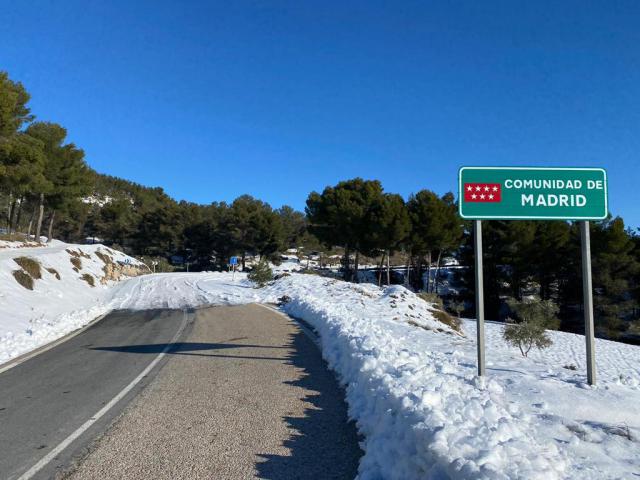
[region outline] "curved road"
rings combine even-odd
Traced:
[[[190,313],[172,310],[115,312],[71,339],[0,374],[0,478],[155,479],[266,478],[271,479],[316,478],[354,478],[361,453],[353,424],[347,422],[343,394],[312,341],[289,318],[258,305],[231,307],[215,307]]]

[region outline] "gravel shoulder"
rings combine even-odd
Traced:
[[[344,393],[322,359],[319,350],[294,322],[279,314],[257,305],[215,307],[197,311],[193,325],[187,337],[171,349],[168,361],[151,384],[134,400],[108,432],[91,446],[89,454],[62,477],[76,479],[212,479],[249,479],[355,478],[361,452],[353,423],[348,422]],[[156,353],[163,345],[113,345],[113,350],[136,356]]]

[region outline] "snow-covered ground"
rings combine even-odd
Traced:
[[[107,298],[115,281],[102,282],[105,276],[105,263],[95,252],[116,263],[138,265],[136,260],[119,252],[100,245],[72,245],[53,240],[41,246],[35,243],[25,244],[18,242],[2,242],[0,253],[0,364],[60,337],[79,328],[100,315],[109,311]],[[34,280],[34,290],[29,290],[19,284],[13,276],[13,272],[22,268],[13,260],[19,257],[26,257],[36,259],[41,265],[41,278]],[[84,279],[82,275],[90,275],[95,283],[93,287]],[[75,272],[72,257],[80,267]]]
[[[262,289],[254,289],[243,274],[217,273],[151,274],[127,280],[108,289],[91,307],[103,311],[119,308],[143,309],[255,302],[276,302],[286,296],[282,310],[311,324],[318,332],[324,357],[346,389],[349,411],[364,439],[359,479],[458,479],[571,478],[581,479],[634,478],[640,477],[640,348],[596,339],[598,388],[585,385],[584,362],[584,337],[552,331],[553,345],[547,352],[533,352],[525,360],[516,348],[506,346],[501,338],[502,325],[489,322],[486,326],[488,377],[480,381],[475,374],[475,334],[473,321],[463,322],[464,336],[453,331],[433,318],[431,306],[400,286],[380,288],[370,284],[351,284],[314,275],[291,274]],[[95,315],[89,310],[83,321],[88,322]]]

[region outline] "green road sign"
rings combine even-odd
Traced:
[[[524,219],[599,220],[606,218],[608,212],[606,170],[598,168],[547,168],[525,167],[462,167],[459,172],[459,211],[462,218],[469,219]]]

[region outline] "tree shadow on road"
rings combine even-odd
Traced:
[[[290,344],[294,351],[286,360],[301,370],[301,375],[298,380],[284,382],[295,387],[300,387],[311,393],[304,396],[303,400],[311,404],[311,408],[306,408],[303,417],[282,417],[288,426],[296,432],[283,443],[290,450],[290,455],[261,454],[257,457],[265,460],[255,464],[259,478],[276,480],[301,479],[352,479],[356,476],[360,457],[363,453],[358,444],[359,439],[354,423],[348,421],[344,392],[322,358],[313,342],[300,331],[296,334],[291,335]]]
[[[284,349],[289,347],[281,346],[255,345],[251,344],[215,343],[187,342],[178,342],[176,343],[167,343],[149,344],[99,347],[92,347],[91,350],[111,351],[129,353],[152,354],[156,354],[164,352],[168,348],[167,353],[176,353],[197,351],[242,348]]]

